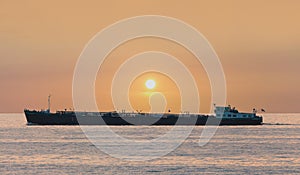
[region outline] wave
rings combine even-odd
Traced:
[[[295,124],[281,123],[263,123],[263,125],[300,125],[300,124]]]

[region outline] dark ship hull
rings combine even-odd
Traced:
[[[215,116],[203,115],[190,115],[168,114],[163,114],[159,117],[149,114],[132,114],[124,115],[113,112],[106,112],[102,113],[96,112],[76,112],[62,111],[54,113],[51,113],[43,111],[36,111],[24,110],[28,125],[29,124],[44,125],[258,125],[262,124],[262,117],[246,118],[216,118]]]

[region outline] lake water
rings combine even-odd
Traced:
[[[183,144],[173,151],[166,155],[153,160],[143,161],[129,161],[113,157],[103,152],[91,143],[87,138],[79,126],[27,126],[24,114],[0,114],[0,174],[153,174],[237,174],[300,174],[300,114],[264,114],[264,125],[258,126],[221,126],[207,145],[199,146],[198,142],[203,126],[197,126]],[[127,138],[141,139],[151,139],[171,129],[173,126],[113,126],[112,129],[116,132]]]

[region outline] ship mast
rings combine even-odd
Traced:
[[[49,93],[48,100],[48,110],[47,110],[50,114],[50,110],[51,100],[51,95]]]

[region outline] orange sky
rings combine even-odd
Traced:
[[[269,112],[300,112],[299,106],[300,102],[300,22],[300,0],[255,0],[243,1],[237,0],[215,1],[182,1],[168,0],[160,1],[156,0],[114,1],[90,1],[86,2],[72,1],[47,1],[29,0],[25,1],[7,0],[0,0],[0,112],[21,112],[25,108],[46,108],[48,92],[52,94],[53,109],[64,109],[72,106],[72,80],[74,68],[77,60],[86,43],[98,32],[107,26],[125,18],[141,15],[162,15],[180,19],[198,29],[210,41],[217,53],[223,66],[227,82],[227,102],[243,110],[250,110],[254,107],[264,107]],[[138,52],[146,51],[154,49],[165,51],[182,59],[196,78],[197,84],[202,87],[200,95],[205,101],[200,108],[202,112],[206,112],[210,102],[209,85],[200,65],[195,66],[192,55],[174,43],[152,39],[147,39],[126,43],[111,53],[104,69],[113,70],[116,64]],[[96,83],[97,91],[97,99],[101,99],[99,103],[105,102],[108,98],[105,88]],[[97,79],[107,81],[111,75],[108,72],[106,77]]]

